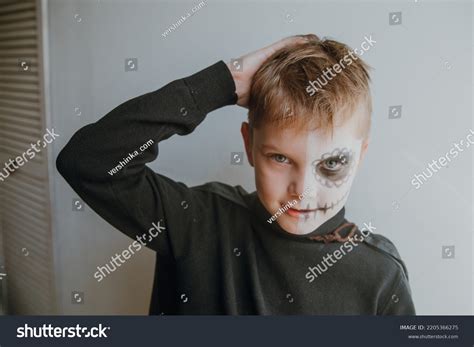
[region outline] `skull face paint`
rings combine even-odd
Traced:
[[[314,161],[313,164],[314,172],[316,179],[327,187],[339,187],[347,181],[351,174],[351,171],[354,167],[353,151],[346,148],[341,149],[337,148],[330,153],[326,153],[319,159]]]
[[[356,137],[359,116],[355,115],[343,124],[334,127],[332,134],[328,134],[319,129],[299,131],[292,128],[278,128],[270,124],[265,124],[254,130],[252,141],[246,144],[247,153],[250,163],[255,169],[255,179],[258,197],[271,216],[290,201],[296,200],[297,204],[285,209],[285,213],[281,214],[276,221],[286,232],[302,235],[312,232],[329,219],[339,212],[346,202],[361,159],[367,147],[367,141]]]

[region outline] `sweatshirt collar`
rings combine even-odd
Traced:
[[[299,235],[290,233],[285,230],[279,225],[277,221],[270,223],[267,222],[272,216],[266,209],[261,202],[256,192],[254,192],[248,195],[249,200],[249,204],[254,212],[255,211],[256,218],[266,225],[266,227],[284,236],[295,239],[307,239],[312,236],[324,235],[333,231],[345,222],[345,208],[344,206],[331,218],[325,222],[317,228],[311,232],[303,235]]]

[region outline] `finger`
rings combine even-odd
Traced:
[[[307,42],[306,38],[305,38],[301,35],[294,35],[296,36],[291,36],[280,40],[269,46],[267,47],[276,50],[278,50],[286,46],[296,44],[303,43]]]
[[[304,35],[297,35],[300,36],[304,38],[309,42],[313,41],[314,42],[320,41],[320,39],[317,35],[313,34],[308,34]]]
[[[319,37],[317,35],[313,34],[308,34],[306,35],[296,35],[285,38],[280,40],[269,46],[268,46],[264,49],[267,56],[271,55],[278,50],[284,47],[298,44],[302,44],[307,43],[313,41],[319,41]]]

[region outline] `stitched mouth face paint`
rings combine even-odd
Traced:
[[[286,212],[289,216],[303,220],[306,223],[310,217],[315,221],[319,215],[325,215],[330,211],[338,207],[341,202],[347,197],[349,191],[346,191],[341,198],[328,204],[327,202],[322,206],[318,205],[316,208],[310,206],[309,202],[305,208],[289,208]]]

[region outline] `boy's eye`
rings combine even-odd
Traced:
[[[342,164],[341,162],[335,159],[329,159],[325,161],[324,160],[323,164],[328,170],[335,171],[339,169]]]
[[[281,163],[289,163],[289,162],[288,158],[283,155],[279,154],[274,154],[270,156],[272,157],[270,158],[273,158],[276,162]]]
[[[354,152],[346,148],[341,149],[337,148],[330,152],[323,154],[320,159],[315,160],[313,163],[313,172],[315,175],[316,179],[328,187],[338,187],[346,182],[351,173],[351,169],[354,163]]]
[[[331,175],[336,174],[341,171],[345,171],[344,168],[346,168],[348,163],[348,160],[346,156],[340,155],[342,156],[336,157],[332,157],[324,160],[318,163],[318,168],[320,172],[326,175]]]

